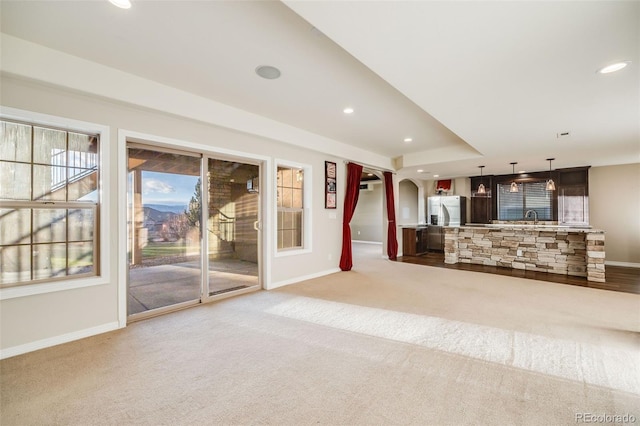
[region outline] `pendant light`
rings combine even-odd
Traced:
[[[481,182],[478,187],[477,193],[480,194],[486,194],[486,189],[483,183],[482,173],[483,169],[485,166],[483,165],[481,166],[477,166],[480,168],[481,174]]]
[[[518,184],[514,181],[512,181],[510,188],[510,192],[513,193],[519,192]],[[512,166],[512,172],[515,176],[515,164],[516,166],[517,162],[512,162],[510,163]]]
[[[546,184],[546,190],[549,191],[555,191],[556,189],[555,183],[552,179],[552,169],[551,162],[556,159],[554,158],[547,158],[547,162],[548,160],[550,165],[549,168],[549,178]]]

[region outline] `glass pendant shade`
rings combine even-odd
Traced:
[[[549,191],[555,191],[556,189],[556,187],[551,175],[552,174],[551,163],[555,158],[548,158],[547,161],[549,161],[550,165],[549,174],[549,178],[546,184],[546,190]]]
[[[556,189],[556,187],[554,181],[551,179],[549,179],[546,184],[546,190],[549,191],[555,191]]]
[[[477,166],[480,168],[481,174],[481,182],[478,187],[477,192],[479,194],[486,194],[486,189],[483,183],[482,178],[483,175],[482,174],[483,168],[486,166]]]
[[[511,184],[510,188],[510,192],[512,193],[516,193],[519,192],[518,184],[514,180]],[[517,163],[518,162],[513,162],[509,164],[513,165],[512,166],[512,174],[516,175],[515,174],[515,166]]]

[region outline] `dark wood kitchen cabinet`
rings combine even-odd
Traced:
[[[444,235],[442,226],[434,226],[430,225],[416,228],[403,228],[403,256],[416,256],[421,255],[429,251],[444,252]]]
[[[403,228],[403,256],[416,256],[425,253],[427,250],[427,227],[420,227],[418,228]]]
[[[491,215],[492,203],[492,199],[489,197],[484,197],[478,196],[471,198],[471,223],[491,223],[492,219]]]
[[[485,176],[483,177],[471,177],[471,195],[470,206],[471,210],[470,219],[471,223],[492,223],[492,210],[493,206],[492,199],[492,176]],[[477,189],[481,182],[484,184],[486,189],[486,194],[478,194]]]

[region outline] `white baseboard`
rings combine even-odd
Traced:
[[[605,265],[617,266],[635,268],[640,268],[640,263],[625,262],[611,261],[605,261]]]
[[[382,242],[369,241],[359,240],[352,240],[352,243],[372,244],[377,245],[382,245]]]
[[[266,290],[271,290],[280,287],[296,283],[303,281],[320,277],[341,271],[340,268],[333,268],[328,270],[327,270],[316,273],[298,277],[273,283],[271,283],[270,287]]]
[[[73,341],[111,331],[121,328],[118,321],[113,322],[90,328],[69,333],[28,343],[0,350],[0,360],[45,348]]]

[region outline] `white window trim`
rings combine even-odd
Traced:
[[[277,170],[279,166],[302,169],[303,171],[303,248],[291,248],[279,250],[277,234],[278,226],[277,217],[278,209],[276,200],[274,198],[273,207],[273,230],[272,237],[274,258],[307,254],[312,252],[312,222],[311,218],[312,214],[312,168],[310,164],[305,164],[274,158],[273,179],[273,185],[277,185]],[[277,189],[274,193],[275,198],[277,195]]]
[[[61,279],[48,283],[23,284],[12,287],[0,288],[0,300],[10,299],[54,292],[108,284],[110,280],[111,263],[109,253],[109,233],[111,192],[109,187],[111,162],[109,153],[110,139],[109,126],[27,111],[4,106],[0,106],[0,118],[25,122],[38,125],[57,127],[69,131],[77,131],[87,133],[98,134],[100,139],[99,149],[100,193],[99,201],[100,221],[100,244],[99,248],[100,252],[99,262],[100,268],[100,275],[94,277]]]

